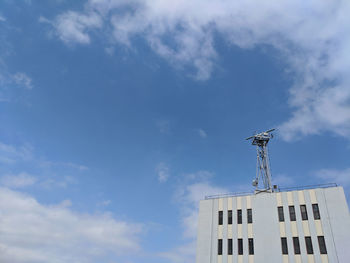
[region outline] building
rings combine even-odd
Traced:
[[[350,216],[343,189],[335,185],[325,185],[311,188],[292,189],[256,192],[251,194],[215,196],[208,197],[200,202],[197,247],[196,263],[231,263],[235,262],[242,263],[274,263],[301,262],[306,263],[315,262],[346,263],[350,262]]]

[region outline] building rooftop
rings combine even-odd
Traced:
[[[325,183],[327,184],[308,185],[304,186],[286,187],[278,187],[274,190],[275,194],[277,192],[284,192],[300,190],[312,189],[319,188],[324,188],[335,187],[339,186],[335,183]],[[237,192],[220,194],[205,196],[205,200],[210,199],[225,198],[230,197],[243,196],[252,195],[256,192],[255,191],[252,191],[248,192]]]

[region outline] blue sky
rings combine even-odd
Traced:
[[[198,200],[210,194],[253,190],[250,184],[255,175],[255,148],[243,139],[255,132],[274,127],[278,129],[270,145],[270,151],[273,181],[282,186],[293,186],[335,182],[343,186],[348,197],[350,183],[349,146],[350,124],[350,64],[349,4],[345,1],[293,1],[261,3],[254,1],[173,1],[149,0],[29,1],[2,1],[0,5],[0,190],[1,235],[0,244],[2,262],[114,262],[122,263],[143,262],[182,263],[194,262]]]

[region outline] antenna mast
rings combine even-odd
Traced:
[[[256,177],[253,181],[252,185],[256,188],[256,192],[272,192],[273,190],[271,179],[271,174],[269,162],[268,150],[267,145],[270,139],[273,138],[273,134],[271,132],[276,129],[271,129],[264,132],[256,134],[250,137],[246,138],[246,140],[252,140],[252,145],[256,145],[257,153],[257,168]],[[263,184],[263,188],[259,186],[259,180],[261,180]]]

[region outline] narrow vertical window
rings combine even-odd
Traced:
[[[320,214],[318,204],[312,204],[314,218],[315,220],[319,220],[320,218]]]
[[[238,210],[237,211],[237,224],[242,224],[242,210],[240,209]]]
[[[233,244],[232,239],[228,239],[228,255],[232,255],[233,253]]]
[[[293,242],[294,252],[296,255],[300,254],[300,247],[299,238],[297,237],[293,237]]]
[[[247,209],[247,223],[252,223],[253,222],[252,215],[252,209]]]
[[[238,255],[243,255],[243,240],[242,239],[238,239]]]
[[[278,214],[279,222],[284,222],[285,221],[284,216],[283,207],[281,206],[279,207],[278,208]]]
[[[296,221],[295,207],[293,206],[289,206],[289,209],[290,221]]]
[[[232,224],[232,210],[228,210],[228,224]]]
[[[248,238],[248,245],[249,251],[249,255],[254,255],[254,245],[253,238]]]
[[[307,210],[306,205],[300,205],[301,214],[302,220],[308,220]]]
[[[218,216],[218,223],[219,225],[223,225],[223,211],[219,211]]]
[[[320,252],[320,254],[327,254],[327,251],[325,241],[324,236],[318,236],[318,240]]]
[[[218,239],[218,255],[222,255],[222,239]]]
[[[306,245],[307,254],[313,254],[313,249],[311,237],[305,237],[305,241]]]
[[[282,237],[281,239],[282,253],[283,255],[287,255],[288,254],[288,250],[287,241],[286,237]]]

